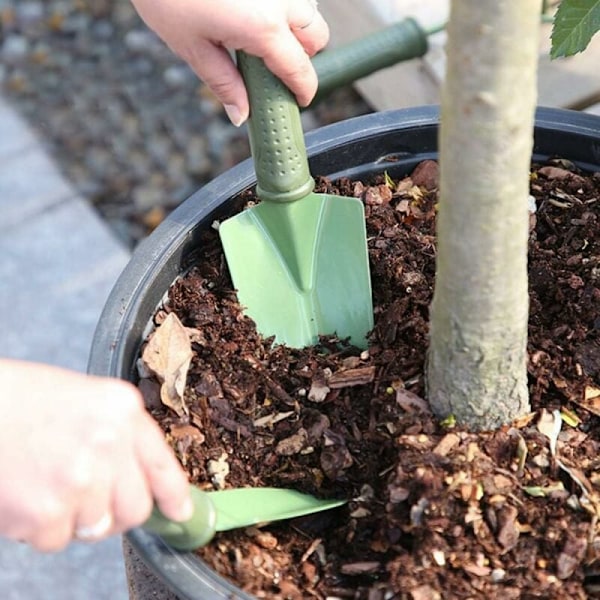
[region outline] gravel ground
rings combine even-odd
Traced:
[[[246,129],[230,126],[219,103],[185,64],[181,61],[141,22],[128,0],[0,0],[0,84],[5,94],[42,135],[63,171],[81,193],[88,198],[121,239],[132,247],[162,221],[169,212],[196,189],[249,155]],[[369,107],[349,88],[341,88],[302,115],[305,130],[370,111]]]

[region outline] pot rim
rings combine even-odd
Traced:
[[[126,366],[127,345],[121,341],[132,337],[132,329],[138,346],[142,339],[146,324],[134,323],[143,307],[150,314],[157,306],[143,305],[148,286],[162,273],[163,295],[179,274],[183,263],[182,246],[192,243],[194,230],[215,213],[222,204],[256,183],[252,160],[247,159],[202,187],[172,212],[150,236],[140,243],[112,290],[99,319],[92,345],[88,369],[91,374],[126,378],[134,365]],[[317,129],[306,134],[306,145],[312,174],[324,174],[333,179],[342,176],[352,176],[355,171],[370,164],[381,171],[388,154],[372,154],[379,138],[402,132],[405,137],[427,137],[425,148],[417,154],[409,148],[393,154],[416,162],[437,156],[437,131],[440,115],[438,107],[433,105],[378,112],[353,118]],[[140,556],[164,582],[180,596],[194,600],[208,597],[249,600],[253,598],[219,575],[192,553],[183,553],[173,550],[158,538],[136,528],[125,535]],[[561,156],[572,160],[583,168],[600,170],[600,116],[564,109],[539,107],[536,112],[533,160],[541,160],[550,156],[548,148],[561,144]],[[331,172],[326,169],[329,154],[334,151],[344,154],[344,148],[355,145],[359,139],[363,143],[357,152],[345,153],[355,168],[340,168]]]

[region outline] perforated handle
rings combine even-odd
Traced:
[[[399,62],[423,56],[428,51],[428,41],[427,32],[412,18],[407,18],[382,29],[374,32],[356,41],[326,50],[316,55],[312,60],[319,79],[319,88],[314,103],[336,89],[370,74],[380,69],[391,66]]]
[[[257,195],[264,201],[289,202],[301,199],[310,193],[314,188],[314,181],[310,173],[298,105],[292,93],[276,76],[272,74],[261,59],[239,51],[237,55],[238,66],[248,91],[250,106],[250,117],[248,124],[250,143],[257,179]]]

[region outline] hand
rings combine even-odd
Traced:
[[[6,360],[0,364],[0,535],[28,543],[42,551],[60,550],[72,540],[78,528],[96,539],[119,533],[141,524],[148,518],[155,498],[163,514],[176,521],[191,518],[192,508],[187,479],[157,424],[145,410],[140,395],[134,386],[122,381],[89,376],[43,365]]]
[[[318,86],[317,77],[309,57],[313,55],[327,44],[329,36],[328,26],[318,11],[314,0],[131,0],[141,17],[166,43],[173,51],[186,61],[199,77],[208,85],[223,104],[232,122],[238,126],[247,119],[249,112],[248,97],[241,77],[227,49],[244,51],[263,59],[267,67],[286,84],[295,95],[300,106],[307,106],[315,95]]]

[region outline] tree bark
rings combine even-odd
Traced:
[[[529,410],[526,362],[528,307],[527,257],[529,173],[532,150],[541,0],[454,0],[452,4],[448,33],[446,79],[442,93],[440,140],[440,199],[437,230],[437,258],[435,291],[431,309],[427,381],[428,397],[434,412],[442,418],[453,414],[459,423],[478,430],[496,428]]]

